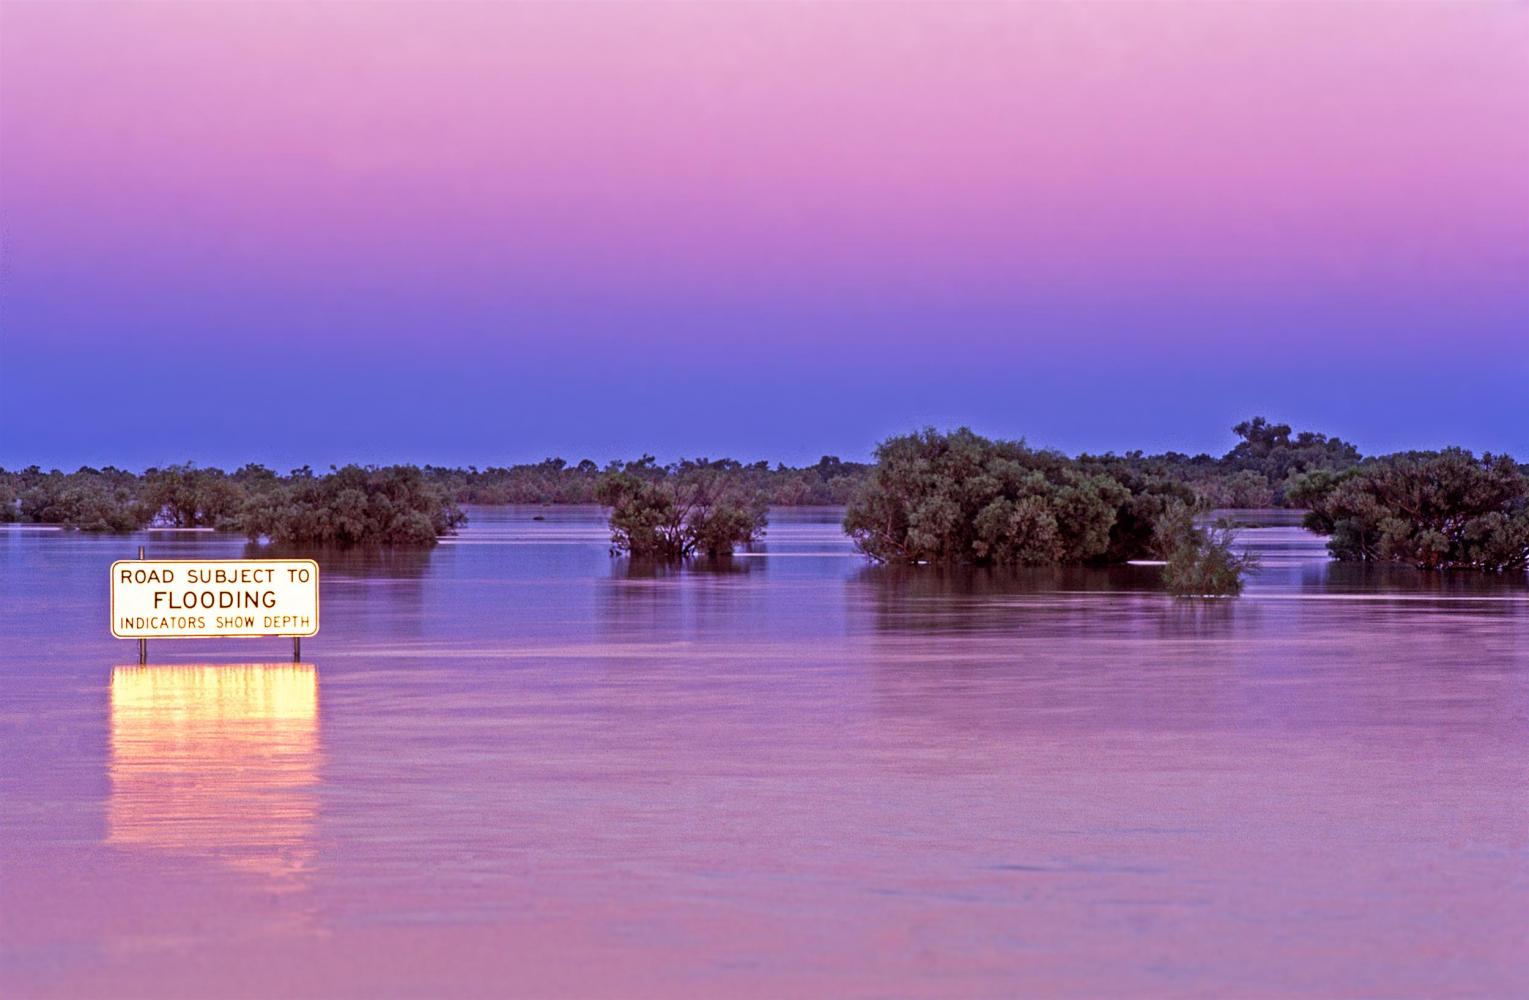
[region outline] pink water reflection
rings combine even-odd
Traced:
[[[1529,984],[1529,592],[1517,581],[1331,568],[1318,541],[1287,525],[1247,533],[1267,560],[1241,600],[1207,607],[1174,602],[1152,589],[1151,570],[1015,575],[880,574],[855,561],[832,519],[780,516],[746,571],[645,576],[611,562],[597,512],[479,511],[464,538],[404,566],[359,555],[325,565],[325,634],[304,647],[321,666],[101,668],[121,648],[66,628],[7,646],[0,730],[5,826],[0,842],[0,992],[7,996],[1238,996],[1519,996]],[[33,604],[90,609],[112,539],[20,536],[0,546],[5,622],[48,626]],[[161,645],[158,656],[238,655],[246,645]],[[226,556],[216,538],[197,538],[186,555]],[[15,602],[14,580],[47,582]]]

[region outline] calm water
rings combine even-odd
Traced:
[[[1329,566],[1319,541],[1271,515],[1243,537],[1265,560],[1241,601],[1194,606],[1153,593],[1154,567],[996,575],[876,571],[852,554],[832,511],[776,512],[765,549],[724,572],[643,573],[609,557],[598,511],[485,509],[459,539],[421,556],[323,558],[323,630],[295,666],[282,640],[151,642],[151,667],[107,633],[107,565],[145,543],[160,558],[241,556],[239,541],[197,532],[111,538],[31,529],[0,531],[0,794],[0,995],[605,995],[1508,996],[1529,994],[1529,594],[1520,582]]]

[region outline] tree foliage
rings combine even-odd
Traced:
[[[140,476],[114,468],[43,472],[35,467],[14,472],[0,471],[0,506],[4,520],[57,525],[91,531],[126,532],[152,527],[217,529],[282,543],[350,545],[356,544],[429,545],[461,523],[464,517],[451,497],[414,467],[365,468],[350,466],[320,477],[305,467],[283,477],[259,465],[247,465],[232,473],[185,465],[149,470]]]
[[[722,558],[755,541],[766,525],[766,506],[759,494],[746,489],[724,469],[702,460],[660,468],[650,455],[604,476],[596,489],[596,500],[609,507],[613,550],[640,558],[675,562],[700,554],[713,558]]]
[[[632,461],[611,461],[602,466],[588,459],[572,464],[561,458],[549,458],[537,463],[500,467],[457,469],[433,466],[424,467],[427,476],[446,487],[459,502],[477,504],[538,503],[550,504],[586,504],[599,502],[596,492],[606,476],[628,470],[641,476],[644,467],[657,468],[651,455]],[[748,464],[731,459],[681,461],[674,468],[687,466],[705,467],[728,478],[733,489],[761,498],[770,505],[840,505],[847,503],[870,466],[826,455],[813,465],[797,468],[761,461]]]
[[[128,531],[150,525],[244,531],[243,513],[250,500],[314,475],[307,467],[282,476],[260,465],[247,465],[231,473],[188,464],[148,470],[140,476],[118,469],[83,469],[70,473],[0,469],[0,521],[29,521],[105,531]],[[1256,507],[1292,504],[1285,491],[1292,477],[1320,470],[1340,471],[1358,461],[1358,451],[1344,441],[1255,417],[1236,426],[1240,442],[1225,456],[1129,453],[1077,457],[1074,470],[1087,476],[1102,473],[1131,486],[1131,508],[1121,511],[1105,561],[1116,561],[1121,551],[1136,551],[1162,505],[1172,499],[1203,507]],[[426,465],[420,474],[456,504],[591,504],[599,502],[597,491],[605,477],[626,471],[641,477],[660,468],[650,455],[631,461],[611,461],[602,466],[587,458],[573,463],[558,457],[521,465],[456,468]],[[780,463],[696,459],[665,467],[676,473],[702,469],[726,480],[727,491],[772,505],[848,505],[873,478],[874,466],[825,455],[814,464],[796,468]],[[1031,506],[989,515],[988,528],[995,530],[1000,513],[1022,521],[1033,514]],[[1037,538],[1027,558],[1042,558],[1047,544]]]
[[[982,565],[1050,565],[1128,560],[1151,553],[1156,520],[1188,505],[1187,491],[1158,478],[1124,472],[1124,481],[1111,472],[1109,460],[1074,461],[1056,452],[1032,450],[1021,441],[993,441],[964,428],[946,434],[932,429],[886,440],[877,448],[874,473],[846,512],[844,527],[860,549],[879,561],[899,563],[970,563]]]
[[[466,518],[451,498],[413,466],[370,468],[350,465],[324,476],[298,474],[249,496],[238,518],[242,531],[253,541],[263,537],[282,545],[350,546],[364,544],[432,546],[440,536],[452,533]]]
[[[12,507],[13,520],[72,527],[87,531],[126,532],[142,528],[152,520],[154,510],[140,495],[139,480],[130,473],[110,467],[98,470],[87,466],[67,475],[56,470],[45,474],[34,466],[15,475],[7,491],[17,497]]]
[[[1435,452],[1410,452],[1373,460],[1343,472],[1316,471],[1297,477],[1291,488],[1292,500],[1309,508],[1305,525],[1329,537],[1329,552],[1342,561],[1400,561],[1428,569],[1522,570],[1529,561],[1529,476],[1509,457],[1486,454],[1478,459],[1468,450],[1453,448]]]
[[[1225,506],[1267,506],[1270,501],[1284,505],[1284,492],[1287,482],[1292,476],[1315,470],[1341,470],[1357,464],[1362,457],[1355,446],[1338,438],[1305,430],[1293,435],[1291,425],[1271,422],[1260,415],[1236,425],[1232,431],[1242,439],[1225,457],[1224,462],[1230,469],[1228,487],[1231,493]],[[1263,501],[1254,503],[1240,502],[1248,500]]]
[[[226,530],[239,530],[240,514],[247,498],[246,491],[240,483],[221,470],[200,468],[187,464],[163,469],[151,468],[144,473],[140,498],[155,514],[155,521],[173,527],[208,527]]]
[[[1180,528],[1170,545],[1163,575],[1164,586],[1172,595],[1186,597],[1227,597],[1239,595],[1243,588],[1245,574],[1258,566],[1257,556],[1252,553],[1237,553],[1234,548],[1235,532],[1224,522],[1204,528],[1189,526]]]
[[[809,467],[694,458],[662,467],[651,455],[606,464],[550,458],[536,464],[480,469],[351,466],[322,475],[304,466],[284,476],[257,464],[229,472],[186,464],[133,473],[111,467],[71,472],[0,469],[0,519],[121,532],[156,526],[228,530],[290,543],[428,545],[462,521],[458,503],[603,503],[612,508],[613,543],[619,550],[668,559],[728,552],[758,537],[766,504],[848,504],[845,526],[863,550],[881,561],[999,564],[1113,563],[1177,551],[1184,536],[1178,529],[1194,511],[1215,507],[1308,506],[1310,527],[1332,534],[1331,549],[1339,559],[1404,561],[1427,567],[1522,568],[1525,561],[1524,472],[1509,459],[1453,450],[1361,460],[1356,448],[1343,440],[1255,417],[1234,427],[1240,442],[1222,457],[1166,452],[1068,456],[1012,441],[990,441],[964,429],[946,435],[930,430],[885,441],[870,465],[825,456]]]

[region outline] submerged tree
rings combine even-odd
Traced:
[[[189,464],[147,470],[143,477],[142,499],[152,512],[156,521],[174,527],[209,527],[237,530],[239,514],[246,500],[246,493],[241,484],[220,469],[201,469]]]
[[[15,519],[28,522],[59,525],[87,531],[128,532],[143,528],[151,521],[154,511],[142,498],[138,479],[133,474],[111,467],[100,469],[84,467],[72,473],[53,472],[43,473],[34,467],[19,474],[18,497],[12,511]]]
[[[351,465],[324,476],[303,475],[301,469],[277,486],[267,485],[247,500],[238,520],[244,532],[252,541],[263,537],[281,545],[352,545],[434,546],[440,536],[453,532],[466,518],[442,488],[426,480],[420,469],[410,466],[367,468]]]
[[[1426,569],[1522,570],[1529,562],[1529,477],[1510,457],[1485,454],[1479,459],[1467,450],[1454,448],[1436,452],[1410,452],[1372,460],[1343,472],[1310,472],[1292,482],[1291,499],[1309,508],[1305,523],[1309,529],[1329,535],[1329,551],[1341,561],[1401,561]]]
[[[1238,553],[1234,550],[1235,532],[1227,523],[1221,523],[1203,528],[1188,525],[1180,527],[1168,545],[1167,559],[1163,575],[1164,587],[1173,595],[1187,597],[1226,597],[1239,595],[1243,589],[1244,575],[1259,564],[1254,553]]]
[[[1172,593],[1231,597],[1241,591],[1243,574],[1256,564],[1252,556],[1233,552],[1231,530],[1222,526],[1203,529],[1195,526],[1196,495],[1187,484],[1142,471],[1131,457],[1070,459],[1057,453],[1031,450],[1021,441],[991,441],[964,428],[947,434],[932,430],[890,439],[879,446],[872,478],[846,513],[845,527],[860,549],[879,561],[910,563],[964,563],[984,565],[1043,565],[1122,562],[1152,556],[1167,558],[1164,583]]]
[[[1021,441],[989,440],[965,428],[946,434],[932,429],[886,440],[878,447],[872,477],[847,510],[844,526],[861,550],[879,561],[909,563],[971,563],[987,565],[1043,565],[1125,561],[1152,553],[1155,522],[1172,510],[1192,504],[1192,493],[1181,485],[1124,470],[1118,479],[1109,460],[1075,461],[1055,452],[1032,450]]]
[[[596,500],[611,509],[612,549],[638,558],[677,561],[701,554],[714,559],[731,555],[737,547],[750,545],[762,532],[766,523],[766,507],[758,494],[747,489],[734,477],[706,462],[686,462],[670,468],[658,467],[649,455],[644,460],[604,474],[595,490]]]

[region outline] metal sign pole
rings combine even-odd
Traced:
[[[138,641],[138,661],[140,665],[147,663],[147,640],[141,637]],[[145,548],[141,544],[138,548],[138,560],[145,560]]]

